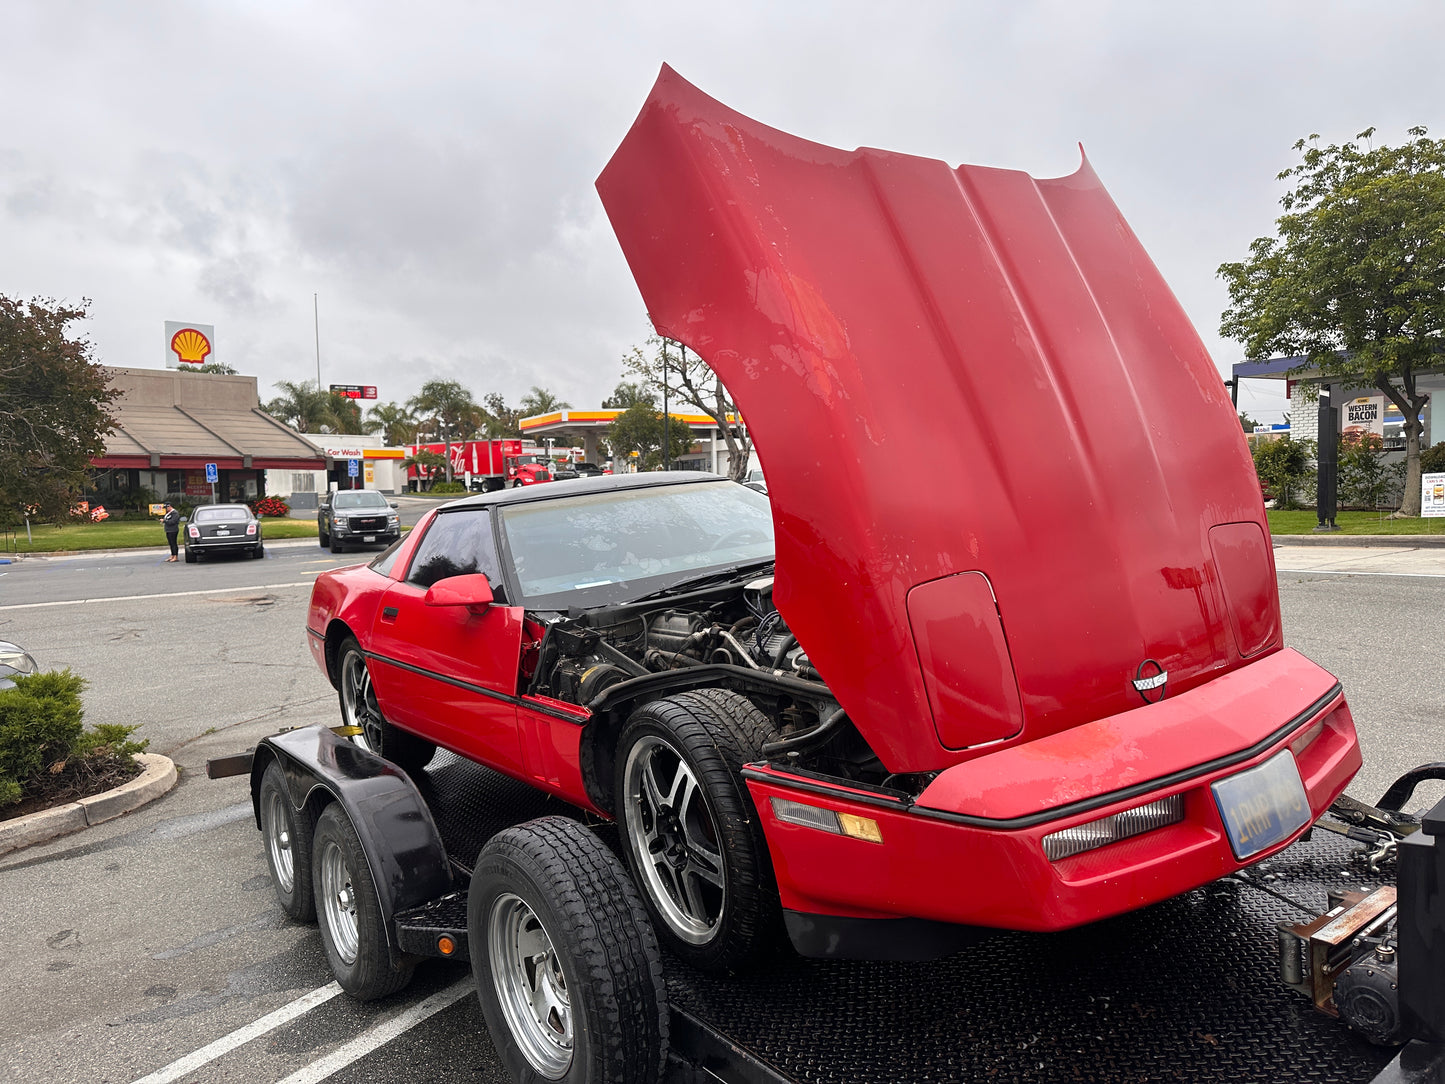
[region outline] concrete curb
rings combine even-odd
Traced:
[[[3,556],[13,562],[36,558],[59,559],[139,555],[144,556],[161,556],[170,554],[168,548],[163,545],[114,549],[70,550],[22,552],[6,552]],[[318,547],[317,537],[264,540],[265,549],[304,546]]]
[[[1345,535],[1333,532],[1327,533],[1323,532],[1319,534],[1299,535],[1271,535],[1275,546],[1337,546],[1427,548],[1445,547],[1445,533],[1406,535]]]
[[[81,830],[133,811],[168,792],[177,783],[178,775],[174,763],[164,755],[140,753],[135,758],[142,768],[141,774],[115,789],[83,799],[0,823],[0,855]]]

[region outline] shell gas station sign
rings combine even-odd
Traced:
[[[175,369],[183,365],[200,365],[217,360],[214,355],[215,334],[213,325],[165,321],[166,367]]]

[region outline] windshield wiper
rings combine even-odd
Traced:
[[[673,596],[691,591],[726,582],[737,577],[739,573],[748,570],[758,570],[775,565],[775,559],[769,558],[734,565],[680,581],[667,587],[629,601],[629,604]]]

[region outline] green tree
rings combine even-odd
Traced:
[[[334,395],[328,390],[322,390],[315,382],[307,381],[296,382],[279,381],[274,384],[283,394],[262,405],[265,411],[303,433],[340,432],[339,420],[334,409]]]
[[[436,433],[446,446],[446,481],[452,481],[450,445],[454,442],[472,439],[487,427],[487,413],[474,399],[471,392],[459,382],[452,380],[431,380],[424,383],[418,393],[409,400],[407,406],[417,417],[422,428]]]
[[[1388,396],[1405,417],[1406,473],[1402,515],[1420,514],[1420,469],[1421,411],[1429,398],[1417,389],[1418,372],[1441,366],[1445,340],[1445,141],[1428,139],[1425,127],[1414,127],[1404,145],[1372,147],[1370,128],[1348,143],[1319,148],[1315,135],[1294,144],[1301,161],[1278,176],[1293,185],[1280,201],[1285,213],[1275,221],[1279,236],[1256,238],[1245,261],[1220,265],[1219,274],[1228,284],[1231,302],[1221,317],[1221,333],[1244,344],[1247,357],[1258,359],[1274,354],[1303,355],[1308,359],[1297,372],[1313,368],[1345,384],[1374,386]]]
[[[614,409],[625,410],[639,403],[644,402],[651,406],[656,407],[656,396],[640,382],[624,382],[618,383],[609,397],[603,400],[601,405],[605,409]]]
[[[533,417],[571,408],[571,404],[560,399],[548,390],[534,385],[522,399],[519,408],[520,416],[525,417]]]
[[[177,367],[182,371],[226,375],[237,375],[237,370],[223,362],[207,362],[200,365],[193,365],[181,364]]]
[[[436,471],[447,467],[447,460],[442,454],[419,448],[415,453],[402,461],[403,469],[418,468],[418,488],[422,490],[430,489]]]
[[[73,306],[42,298],[23,302],[0,295],[0,523],[15,525],[30,507],[35,517],[59,521],[67,516],[74,496],[83,489],[92,458],[102,455],[112,419],[107,407],[115,397],[103,368],[91,359],[89,342],[69,335],[69,325],[86,317],[88,302]]]
[[[483,400],[486,414],[486,432],[489,439],[521,438],[520,420],[523,415],[520,408],[508,405],[500,394],[494,392],[486,395]]]
[[[1279,508],[1297,507],[1293,496],[1310,474],[1314,445],[1313,441],[1294,441],[1287,436],[1276,440],[1260,441],[1253,450],[1253,457],[1257,473]]]
[[[654,335],[647,339],[645,347],[634,347],[623,359],[623,370],[634,378],[634,382],[662,397],[665,375],[669,411],[679,405],[687,406],[709,416],[719,428],[729,453],[729,477],[737,481],[745,477],[752,446],[750,438],[741,422],[741,414],[727,393],[722,382],[703,359],[680,343]]]
[[[1249,433],[1255,432],[1258,427],[1259,423],[1254,420],[1249,418],[1246,413],[1240,412],[1238,416],[1239,421],[1244,432]]]
[[[416,428],[416,420],[407,407],[391,402],[377,404],[369,409],[364,423],[366,432],[380,435],[387,445],[400,445],[414,443]]]
[[[628,408],[613,421],[606,431],[606,441],[614,457],[621,462],[631,461],[631,453],[636,452],[640,469],[652,469],[661,464],[661,451],[663,444],[663,415],[651,403],[644,400]],[[688,451],[691,445],[691,431],[686,423],[674,417],[669,427],[669,442],[674,460]]]
[[[350,434],[359,434],[363,432],[362,412],[359,401],[342,395],[336,392],[328,392],[330,399],[329,406],[335,422],[334,432]]]

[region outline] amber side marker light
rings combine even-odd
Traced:
[[[770,800],[775,817],[783,822],[879,844],[883,842],[880,828],[876,820],[772,796]]]
[[[456,943],[451,937],[443,935],[438,938],[436,943],[438,951],[444,957],[453,955],[456,950]]]
[[[1183,794],[1177,794],[1044,836],[1042,842],[1045,855],[1052,862],[1181,821],[1184,813]]]

